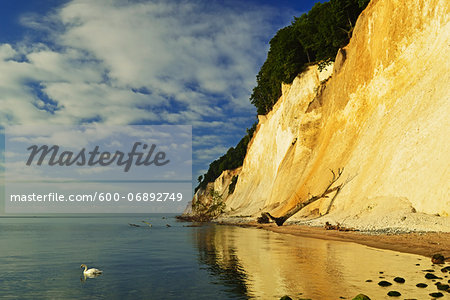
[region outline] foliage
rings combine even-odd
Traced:
[[[261,68],[257,76],[257,85],[254,89],[250,99],[251,103],[256,106],[258,114],[265,114],[270,110],[281,95],[281,82],[291,82],[302,69],[307,59],[306,54],[301,43],[299,43],[293,26],[288,26],[278,31],[270,42],[270,49],[266,61]]]
[[[247,129],[247,133],[240,141],[235,148],[233,147],[229,148],[226,154],[211,163],[207,172],[203,177],[201,182],[199,184],[195,189],[195,193],[199,188],[206,188],[207,183],[215,181],[221,174],[225,170],[231,170],[236,168],[242,166],[244,158],[246,154],[248,144],[251,139],[256,128],[256,123],[249,129]]]
[[[238,175],[234,176],[233,175],[233,179],[232,177],[231,182],[229,186],[228,193],[231,194],[234,192],[236,184],[238,179]]]
[[[331,0],[328,2],[315,4],[313,8],[308,12],[295,19],[292,24],[278,31],[270,42],[270,49],[266,60],[257,76],[257,83],[250,98],[251,103],[256,106],[258,114],[267,114],[281,95],[281,83],[291,83],[295,76],[303,70],[308,63],[318,63],[321,69],[334,60],[337,50],[346,45],[350,39],[356,19],[369,2],[368,0]]]
[[[360,8],[365,8],[368,4],[370,1],[371,0],[358,0],[358,4]]]
[[[211,202],[205,214],[214,218],[218,216],[224,212],[226,204],[224,203],[221,195],[216,191],[212,189],[210,192],[211,200]]]
[[[192,207],[193,215],[185,218],[186,220],[202,222],[206,222],[211,220],[217,217],[222,214],[225,210],[226,205],[223,201],[222,197],[219,192],[218,192],[213,189],[209,190],[209,198],[207,202],[203,202],[199,200],[193,202]]]

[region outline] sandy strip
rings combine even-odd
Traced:
[[[382,249],[392,250],[401,252],[422,255],[430,258],[434,254],[439,253],[450,259],[450,233],[414,233],[392,234],[370,234],[358,232],[347,232],[332,230],[327,230],[321,227],[314,227],[303,225],[286,225],[279,227],[274,224],[261,224],[251,223],[249,224],[234,224],[241,226],[249,226],[280,233],[289,234],[297,236],[348,242],[353,242],[372,247]]]

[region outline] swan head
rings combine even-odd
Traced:
[[[86,268],[88,267],[84,264],[81,264],[80,268],[83,269],[81,268]]]

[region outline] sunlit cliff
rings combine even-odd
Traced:
[[[450,40],[449,3],[444,0],[422,0],[412,1],[390,0],[372,0],[356,23],[350,43],[338,52],[334,65],[320,72],[315,65],[297,76],[293,83],[282,87],[282,96],[269,114],[259,117],[259,123],[249,146],[234,192],[224,195],[227,216],[258,216],[264,210],[275,216],[281,216],[298,203],[323,192],[332,177],[331,170],[344,169],[340,182],[345,184],[331,207],[329,216],[339,222],[373,214],[391,215],[397,211],[441,216],[447,224],[450,211],[450,148],[448,140],[450,133],[450,56]],[[300,219],[304,216],[319,216],[326,213],[331,197],[317,201],[295,215],[293,219]],[[387,218],[384,222],[389,226],[406,220]],[[223,176],[217,180],[224,182]]]

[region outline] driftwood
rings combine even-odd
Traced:
[[[348,181],[334,187],[332,187],[339,179],[343,172],[343,168],[338,170],[337,175],[332,169],[331,172],[333,176],[330,182],[323,192],[319,195],[313,196],[306,201],[299,203],[291,209],[284,215],[280,217],[276,217],[272,216],[269,212],[263,212],[258,220],[259,223],[268,223],[269,219],[273,220],[278,226],[282,226],[288,219],[305,207],[310,204],[316,201],[324,198],[328,198],[328,195],[333,192],[336,192],[331,201],[328,208],[326,213],[328,213],[337,195],[343,187]]]

